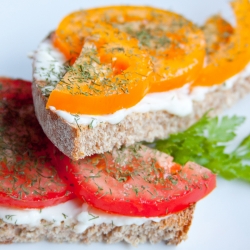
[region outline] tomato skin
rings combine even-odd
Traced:
[[[236,0],[231,2],[236,21],[236,27],[233,29],[230,24],[229,24],[221,18],[209,18],[205,25],[205,30],[209,29],[211,25],[216,30],[208,35],[209,39],[214,36],[214,41],[212,39],[212,43],[208,42],[207,50],[210,51],[207,55],[206,66],[202,69],[197,78],[192,84],[191,88],[198,86],[211,86],[221,84],[243,70],[249,64],[250,52],[250,35],[249,31],[250,23],[250,2],[247,0]]]
[[[48,194],[47,193],[46,198],[43,199],[39,198],[36,199],[28,197],[22,197],[22,201],[21,199],[17,199],[11,198],[5,193],[1,192],[0,195],[1,199],[0,201],[0,205],[6,207],[22,208],[35,209],[40,209],[48,207],[57,205],[63,203],[72,199],[75,197],[73,193],[69,191],[67,192],[69,193],[62,192],[55,195],[54,193]]]
[[[55,169],[52,165],[50,159],[50,151],[52,144],[44,134],[35,116],[33,105],[31,90],[31,83],[27,81],[7,79],[8,78],[0,78],[0,128],[0,184],[0,206],[23,208],[41,208],[58,204],[67,201],[74,197],[73,193],[69,191],[67,183],[60,179]]]
[[[76,195],[84,201],[96,208],[112,213],[130,216],[141,216],[145,217],[162,216],[180,211],[188,207],[202,198],[212,191],[216,185],[216,176],[209,170],[194,163],[188,163],[177,173],[179,166],[172,162],[172,158],[163,153],[157,152],[156,157],[158,176],[156,182],[165,179],[163,183],[151,184],[144,179],[153,177],[152,182],[154,182],[154,173],[149,171],[151,165],[146,165],[144,169],[145,173],[140,172],[141,168],[140,162],[145,162],[145,157],[155,155],[155,151],[143,148],[140,152],[141,156],[137,160],[133,159],[133,166],[128,166],[127,170],[132,172],[131,176],[127,176],[126,181],[117,181],[114,170],[117,166],[114,165],[115,158],[109,153],[101,155],[95,155],[76,162],[71,161],[68,157],[64,156],[59,152],[55,152],[53,160],[58,170],[59,175],[67,181]],[[137,175],[132,175],[137,172]],[[120,169],[117,173],[119,175]],[[174,172],[177,174],[170,174]]]

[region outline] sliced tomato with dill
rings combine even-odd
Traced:
[[[147,217],[158,216],[163,216],[170,213],[174,213],[185,209],[205,196],[215,188],[216,182],[216,176],[209,170],[194,163],[189,162],[183,167],[173,162],[173,158],[165,154],[138,144],[136,145],[109,153],[87,157],[81,160],[74,162],[67,157],[56,151],[53,158],[58,169],[58,174],[68,182],[77,196],[94,207],[112,213],[131,216],[143,216]]]
[[[11,207],[30,208],[41,208],[58,204],[66,201],[72,198],[73,194],[68,189],[67,183],[59,177],[55,168],[51,163],[49,155],[49,147],[51,147],[51,143],[44,134],[35,116],[32,99],[31,88],[31,83],[26,81],[9,79],[5,78],[0,78],[0,205]]]

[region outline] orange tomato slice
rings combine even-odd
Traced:
[[[206,41],[206,52],[208,56],[210,56],[215,53],[228,43],[232,34],[234,33],[234,29],[230,23],[225,20],[219,15],[214,15],[208,19],[202,29],[204,33]]]
[[[152,70],[151,62],[149,56],[138,47],[135,42],[126,36],[126,34],[115,29],[104,23],[99,23],[99,27],[91,30],[90,25],[88,30],[89,34],[85,42],[80,55],[51,94],[47,103],[47,107],[53,106],[60,110],[65,110],[71,113],[84,114],[93,114],[91,115],[115,113],[115,111],[133,106],[141,100],[146,94],[149,88],[149,84],[148,76]]]
[[[53,42],[66,56],[72,66],[51,94],[46,107],[52,106],[72,113],[87,114],[109,114],[123,108],[129,108],[139,102],[148,92],[163,91],[179,87],[193,80],[197,76],[197,72],[202,68],[205,52],[204,48],[205,44],[203,34],[196,26],[182,17],[174,13],[149,7],[119,6],[121,7],[109,7],[75,12],[66,17],[60,24],[53,37]],[[153,62],[153,68],[151,63],[150,58]]]
[[[160,92],[181,87],[185,84],[195,80],[203,65],[205,54],[205,39],[202,31],[191,22],[179,15],[168,11],[149,7],[127,6],[117,6],[95,9],[91,10],[90,18],[92,23],[100,21],[107,22],[121,31],[125,32],[131,37],[137,39],[140,47],[148,52],[152,59],[154,70],[150,77],[151,86],[149,92]]]
[[[199,86],[210,86],[222,83],[231,77],[243,70],[250,61],[250,14],[250,4],[248,0],[237,0],[232,2],[232,6],[236,17],[236,26],[234,30],[230,24],[218,17],[210,18],[205,24],[204,28],[207,39],[207,56],[206,65],[201,72],[199,76],[192,85],[192,87]]]

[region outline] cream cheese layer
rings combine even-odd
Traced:
[[[172,215],[170,215],[163,217],[152,217],[148,218],[144,217],[134,217],[110,214],[104,212],[93,208],[88,206],[86,203],[82,203],[79,199],[74,199],[55,206],[48,207],[41,209],[20,209],[5,207],[0,207],[0,218],[7,223],[18,225],[27,225],[33,227],[39,227],[41,224],[41,220],[44,220],[54,226],[59,226],[63,222],[65,226],[73,227],[73,230],[77,233],[83,233],[85,230],[94,225],[107,224],[111,224],[115,226],[121,226],[130,225],[134,224],[139,226],[147,222],[151,221],[158,222]]]

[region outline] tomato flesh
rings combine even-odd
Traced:
[[[163,153],[148,148],[139,144],[134,145],[134,146],[109,153],[87,157],[81,160],[74,162],[56,150],[53,159],[57,167],[59,175],[67,181],[76,195],[84,201],[96,208],[103,210],[107,212],[130,216],[143,216],[147,217],[158,216],[163,216],[170,213],[174,213],[183,210],[209,193],[215,188],[216,182],[216,177],[211,171],[194,163],[189,162],[183,167],[173,162],[171,157]]]
[[[73,193],[68,190],[68,186],[66,182],[60,179],[55,168],[52,166],[49,155],[51,143],[44,134],[35,116],[32,99],[31,90],[31,83],[26,81],[18,80],[13,80],[5,78],[0,78],[0,128],[0,196],[0,204],[8,207],[31,208],[41,208],[58,204],[73,198]]]
[[[249,47],[250,35],[249,31],[250,23],[250,2],[247,0],[236,0],[231,2],[236,20],[236,27],[233,29],[230,24],[219,17],[212,17],[205,23],[204,27],[206,36],[208,54],[207,52],[206,64],[199,74],[196,80],[193,82],[192,87],[199,86],[210,86],[218,84],[221,84],[231,77],[242,71],[246,67],[249,62],[250,56],[250,45]]]

